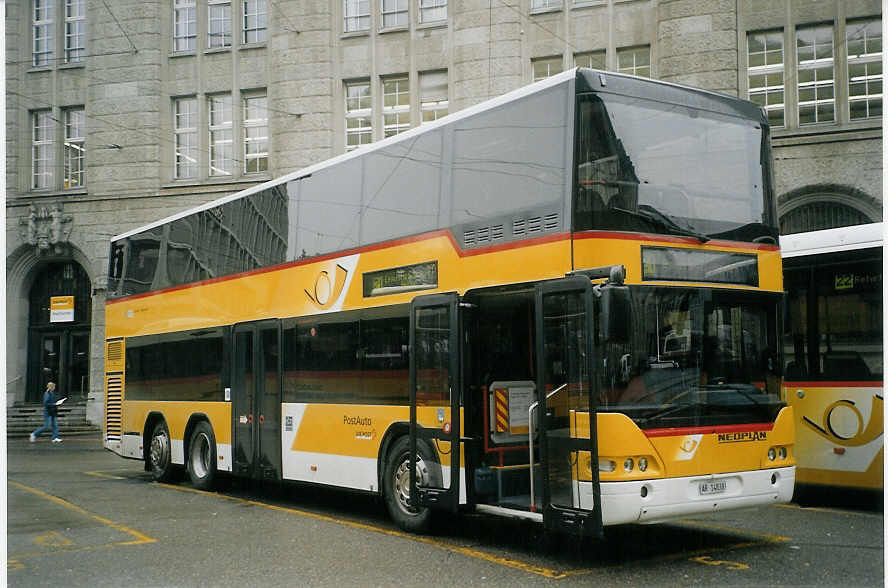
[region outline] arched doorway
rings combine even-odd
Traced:
[[[40,402],[47,382],[51,380],[57,382],[57,394],[74,399],[86,398],[89,391],[90,332],[92,303],[90,279],[84,269],[74,260],[47,264],[38,273],[29,291],[28,354],[28,367],[26,402]],[[51,298],[73,295],[73,316],[68,313],[51,313]]]

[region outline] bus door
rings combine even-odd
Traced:
[[[539,457],[539,476],[544,523],[547,528],[585,535],[599,535],[602,525],[597,448],[596,413],[593,368],[593,290],[589,278],[571,277],[537,285],[535,295],[537,374],[537,406],[533,416],[537,424],[540,442]],[[535,506],[540,503],[540,497],[534,497]]]
[[[232,389],[233,451],[233,473],[257,479],[281,480],[281,455],[280,320],[268,320],[235,325],[233,335],[233,352],[231,385]]]
[[[457,510],[459,503],[460,471],[460,393],[462,382],[460,374],[459,314],[459,299],[457,293],[417,296],[411,304],[410,333],[410,426],[409,433],[411,464],[409,475],[410,498],[413,505]],[[427,463],[430,459],[437,463]]]

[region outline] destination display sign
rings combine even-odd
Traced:
[[[364,273],[363,278],[363,297],[369,297],[436,288],[438,284],[437,261],[431,261],[412,265]]]
[[[684,281],[726,283],[753,286],[759,286],[758,263],[757,256],[753,254],[713,251],[703,251],[679,248],[659,247],[642,247],[643,280]]]

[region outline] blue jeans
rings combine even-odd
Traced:
[[[33,432],[34,437],[38,437],[44,432],[50,428],[51,425],[54,439],[59,437],[58,428],[58,423],[57,416],[52,416],[44,412],[44,425]]]

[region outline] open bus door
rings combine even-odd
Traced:
[[[409,484],[411,504],[415,507],[425,506],[456,511],[459,504],[460,472],[460,396],[461,385],[459,331],[459,299],[456,293],[417,296],[411,304],[410,327],[410,422],[409,434],[410,454]]]
[[[537,375],[537,406],[534,416],[539,430],[543,517],[545,528],[583,535],[601,535],[602,523],[597,447],[597,424],[593,370],[593,286],[587,277],[571,277],[537,285],[535,290]]]

